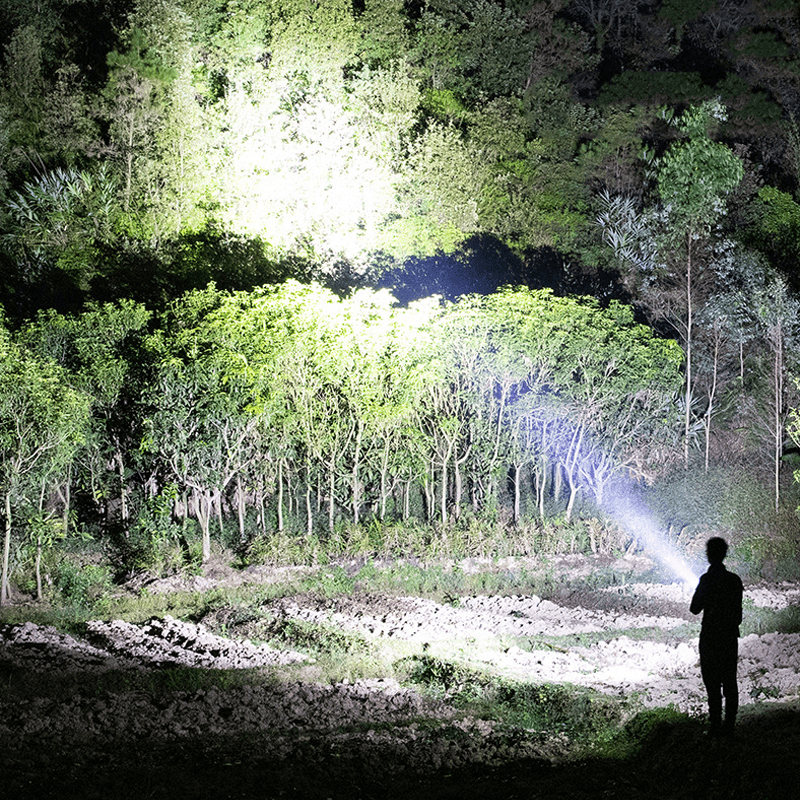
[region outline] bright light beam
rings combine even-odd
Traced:
[[[694,589],[698,581],[698,575],[682,555],[665,537],[664,533],[655,522],[652,515],[638,498],[634,497],[631,492],[625,493],[619,492],[613,494],[610,500],[603,504],[604,510],[633,537],[660,563],[678,577],[687,589]]]

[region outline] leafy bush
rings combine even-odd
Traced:
[[[647,502],[673,540],[686,550],[698,556],[702,556],[706,539],[714,535],[723,535],[732,546],[729,562],[739,564],[748,574],[760,575],[765,568],[773,574],[764,577],[776,577],[779,570],[786,575],[796,575],[796,569],[800,528],[795,515],[785,512],[775,513],[772,489],[744,469],[717,468],[706,472],[700,469],[681,471],[653,487],[647,492]],[[784,572],[793,562],[794,572]]]
[[[460,708],[501,720],[507,724],[522,728],[564,734],[573,739],[585,739],[618,727],[625,711],[625,704],[598,692],[570,685],[548,684],[535,684],[496,678],[457,663],[423,654],[402,659],[395,666],[409,682],[423,686],[430,693]]]
[[[497,689],[498,715],[510,723],[521,727],[563,732],[572,738],[583,738],[595,736],[619,725],[625,708],[618,701],[601,693],[569,685],[502,682]]]
[[[167,486],[160,494],[144,500],[128,533],[117,531],[110,538],[110,556],[119,577],[127,576],[144,571],[158,577],[164,577],[178,573],[186,569],[196,570],[200,567],[202,555],[198,525],[194,519],[187,519],[180,523],[173,518],[172,505],[175,495],[175,486]]]
[[[772,508],[764,517],[760,525],[742,536],[738,541],[730,562],[737,564],[745,575],[764,578],[768,580],[796,580],[800,571],[800,522],[795,514],[786,510],[777,514]]]
[[[69,558],[63,558],[54,568],[51,575],[53,586],[59,593],[62,602],[88,609],[92,607],[98,600],[112,588],[112,579],[111,572],[108,566],[89,563],[81,563]]]
[[[700,721],[672,707],[643,710],[630,719],[620,730],[609,730],[608,734],[596,740],[594,749],[600,751],[606,758],[621,759],[635,758],[642,753],[652,752],[655,745],[661,745],[661,750],[670,741],[683,743],[693,741],[702,725]],[[677,751],[667,747],[668,752]]]

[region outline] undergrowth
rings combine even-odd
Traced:
[[[589,689],[569,684],[531,683],[502,678],[455,662],[423,654],[407,657],[394,666],[408,683],[419,687],[427,694],[475,716],[497,720],[512,726],[528,730],[563,734],[571,741],[588,741],[618,728],[623,719],[630,715],[630,708],[636,702],[632,699],[619,700]]]

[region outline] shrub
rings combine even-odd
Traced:
[[[112,588],[112,579],[111,572],[108,566],[90,563],[83,563],[79,560],[67,556],[59,561],[52,569],[51,576],[53,587],[59,592],[62,603],[89,609]]]

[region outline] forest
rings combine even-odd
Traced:
[[[241,562],[330,559],[343,553],[514,553],[626,550],[638,546],[605,515],[606,499],[621,487],[644,497],[667,535],[684,547],[713,530],[729,537],[755,570],[776,578],[796,567],[800,549],[797,472],[800,462],[800,13],[792,0],[5,0],[0,35],[0,514],[3,522],[2,602],[21,589],[42,596],[48,584],[71,580],[62,554],[91,544],[109,556],[117,576],[203,567],[216,548],[236,553]]]

